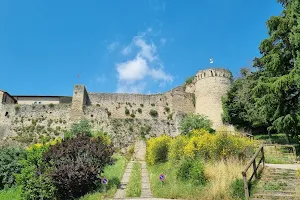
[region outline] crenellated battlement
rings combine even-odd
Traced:
[[[215,77],[222,77],[226,78],[231,79],[233,78],[232,74],[229,70],[222,68],[210,68],[212,69],[199,70],[196,74],[194,78],[193,82],[195,82],[202,79],[206,78]]]

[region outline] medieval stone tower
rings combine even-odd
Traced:
[[[186,86],[186,91],[195,94],[196,101],[195,108],[195,113],[202,114],[206,116],[213,121],[213,128],[217,129],[219,127],[223,125],[221,116],[223,111],[222,110],[222,104],[221,100],[222,96],[226,94],[233,80],[232,74],[229,70],[220,68],[211,68],[213,69],[199,70],[195,76],[192,83]]]

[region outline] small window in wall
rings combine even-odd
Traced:
[[[6,111],[5,116],[8,116],[8,112],[7,113]]]
[[[38,103],[41,104],[41,102]]]
[[[211,70],[211,75],[213,78],[213,72]]]
[[[204,73],[204,76],[203,77],[207,76],[206,75],[205,71]]]

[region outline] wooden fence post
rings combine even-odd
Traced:
[[[249,190],[247,178],[246,175],[247,177],[246,172],[242,172],[243,179],[244,183],[244,187],[246,200],[249,200],[250,195]]]
[[[265,167],[265,158],[264,151],[264,147],[262,147],[261,150],[262,156],[263,168]]]
[[[254,158],[253,165],[253,169],[256,180],[258,178],[256,166],[256,162]]]

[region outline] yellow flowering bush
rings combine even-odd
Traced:
[[[170,145],[169,149],[169,153],[168,157],[169,159],[174,161],[175,160],[180,160],[184,155],[184,148],[188,143],[188,138],[185,136],[180,135],[175,138],[172,139]]]
[[[193,130],[187,144],[184,148],[184,156],[188,158],[194,158],[198,156],[207,159],[227,159],[231,157],[236,157],[239,159],[243,159],[246,157],[250,156],[254,153],[257,142],[253,140],[253,141],[248,138],[235,136],[222,131],[215,134],[211,134],[207,131],[199,129],[201,130]]]
[[[44,146],[52,146],[56,145],[56,144],[61,142],[62,140],[61,138],[57,138],[53,140],[43,144],[42,143],[38,143],[30,145],[26,150],[29,151],[33,149],[39,149]]]
[[[212,157],[213,153],[215,150],[215,135],[210,134],[208,131],[204,131],[200,130],[200,131],[194,130],[192,133],[192,135],[189,139],[188,143],[184,148],[184,156],[188,158],[195,158],[196,156],[200,156],[207,159]]]
[[[162,135],[162,136],[154,138],[150,138],[147,142],[147,149],[146,154],[147,162],[151,165],[153,165],[159,163],[166,162],[168,157],[169,146],[171,142],[172,138],[170,136]]]

